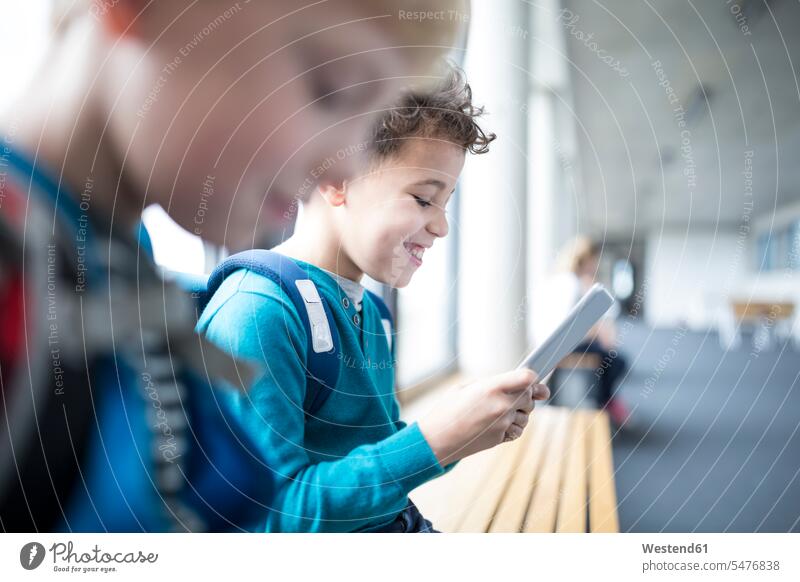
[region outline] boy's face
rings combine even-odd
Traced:
[[[321,2],[306,8],[290,0],[242,1],[238,2],[199,2],[170,21],[171,14],[141,24],[140,34],[123,37],[107,72],[116,81],[107,99],[123,113],[114,117],[110,129],[120,151],[128,153],[125,161],[128,177],[140,191],[147,192],[147,203],[159,202],[186,230],[234,250],[250,246],[267,234],[281,230],[295,219],[296,199],[308,198],[320,178],[341,181],[354,173],[363,135],[367,134],[375,112],[388,103],[420,68],[411,64],[408,49],[387,49],[395,44],[385,28],[377,26],[367,13],[368,2]]]
[[[413,138],[406,141],[397,154],[383,162],[371,173],[348,184],[345,193],[346,198],[340,224],[342,250],[359,269],[377,281],[399,288],[406,286],[424,260],[424,253],[439,238],[446,236],[449,228],[446,209],[464,164],[465,157],[464,150],[460,147],[438,139]]]

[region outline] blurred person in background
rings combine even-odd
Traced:
[[[547,297],[540,318],[540,341],[557,327],[586,292],[597,282],[603,245],[585,236],[577,236],[560,250],[556,263],[556,273],[548,283],[546,291]],[[606,409],[613,423],[620,428],[629,421],[629,411],[619,395],[614,392],[628,368],[627,361],[618,350],[616,319],[621,309],[616,303],[589,332],[584,342],[573,351],[578,354],[596,354],[601,363],[596,372],[598,406]]]

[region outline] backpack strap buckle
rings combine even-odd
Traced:
[[[334,346],[330,325],[321,298],[315,285],[310,279],[299,279],[294,282],[304,301],[309,323],[311,328],[312,348],[315,353],[320,353],[329,352]]]

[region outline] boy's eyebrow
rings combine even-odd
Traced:
[[[416,182],[410,185],[417,186],[422,186],[431,185],[436,187],[439,189],[445,189],[447,185],[446,185],[444,181],[436,179],[431,178]]]

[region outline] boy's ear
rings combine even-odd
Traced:
[[[345,181],[341,183],[328,183],[324,182],[319,184],[317,188],[319,192],[329,205],[336,207],[341,206],[346,202],[347,182]]]

